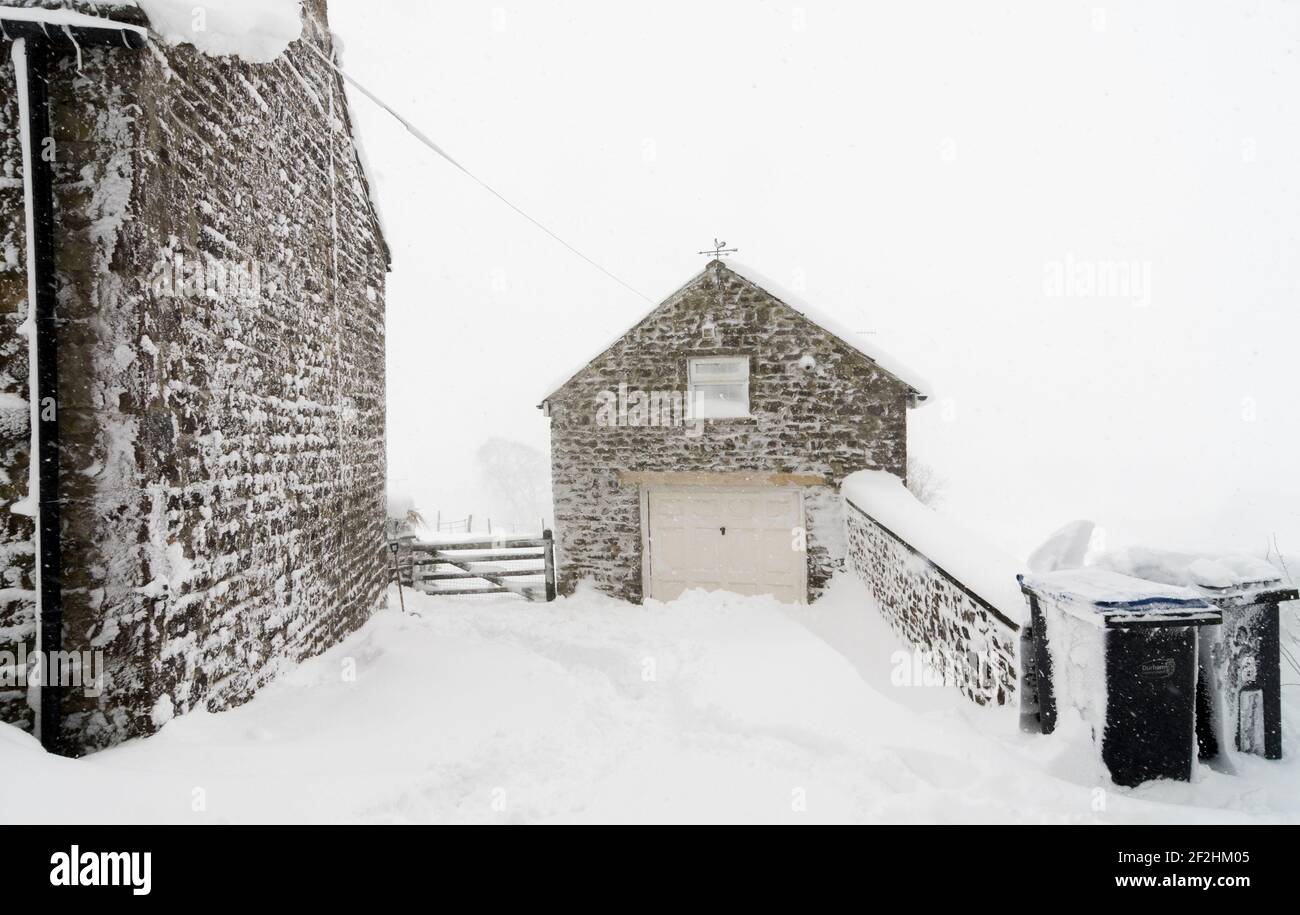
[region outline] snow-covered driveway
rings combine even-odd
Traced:
[[[1050,737],[1022,735],[1008,711],[975,708],[947,688],[891,685],[898,646],[855,581],[842,579],[812,608],[785,607],[767,599],[691,593],[677,602],[635,607],[588,592],[544,606],[508,598],[462,600],[405,595],[410,613],[382,612],[341,646],[288,672],[246,706],[222,714],[194,713],[173,720],[156,736],[75,761],[46,756],[31,738],[8,726],[0,728],[0,820],[239,822],[291,821],[468,822],[636,821],[891,822],[1049,821],[1060,822],[1300,820],[1300,770],[1294,709],[1288,709],[1287,761],[1247,760],[1239,778],[1201,768],[1192,784],[1155,783],[1133,791],[1106,786],[1070,728]]]

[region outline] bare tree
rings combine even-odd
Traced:
[[[516,522],[531,523],[550,516],[550,467],[546,455],[539,450],[522,442],[495,437],[486,441],[476,452],[479,476],[485,493],[491,501],[491,511],[504,522]]]
[[[906,487],[917,500],[933,508],[937,506],[942,499],[942,494],[947,485],[946,481],[936,473],[931,466],[909,455],[906,464]]]

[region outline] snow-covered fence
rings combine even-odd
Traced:
[[[953,679],[964,695],[980,704],[1008,704],[1015,701],[1020,684],[1019,643],[1026,627],[1026,606],[1016,576],[1021,570],[1014,560],[990,548],[975,535],[946,522],[912,496],[897,477],[882,471],[861,471],[846,478],[842,485],[850,569],[865,583],[890,626],[911,644],[931,654],[931,663]]]
[[[435,516],[434,532],[440,534],[444,532],[450,533],[473,532],[473,514],[460,519],[442,519],[440,510]]]
[[[495,522],[491,516],[484,517],[480,516],[478,523],[480,528],[485,528],[487,535],[502,533],[534,533],[546,529],[545,519],[536,519],[532,522],[498,519]],[[433,534],[452,533],[474,533],[475,517],[472,513],[464,518],[444,521],[439,510],[431,527]]]

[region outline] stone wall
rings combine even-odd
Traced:
[[[847,499],[845,503],[849,567],[865,583],[891,628],[910,644],[924,652],[932,667],[943,672],[962,693],[977,703],[1005,705],[1016,701],[1019,684],[1018,650],[1021,627]]]
[[[819,593],[843,560],[842,509],[835,484],[847,474],[858,469],[886,469],[902,477],[905,471],[908,388],[867,358],[716,260],[548,399],[560,591],[570,593],[580,579],[592,579],[603,591],[637,603],[643,598],[639,485],[620,482],[621,473],[653,471],[748,472],[817,475],[826,483],[804,487],[811,596]],[[604,391],[687,391],[687,357],[724,354],[750,356],[750,418],[708,420],[699,436],[689,436],[681,426],[603,425],[597,416]]]
[[[107,667],[101,696],[70,690],[64,702],[68,752],[82,752],[154,730],[172,716],[198,706],[217,710],[246,700],[285,664],[317,653],[360,625],[379,603],[385,583],[384,297],[387,254],[356,150],[341,80],[308,45],[333,54],[323,0],[306,0],[303,36],[273,63],[254,65],[151,42],[145,51],[85,49],[62,60],[50,87],[55,128],[60,334],[60,413],[63,435],[65,648],[101,650]],[[0,254],[16,245],[18,256],[0,261],[0,391],[26,399],[25,341],[14,333],[26,310],[21,191],[1,180]],[[5,510],[0,555],[7,588],[0,603],[0,640],[31,642],[30,521]],[[8,505],[26,493],[27,428],[0,425],[1,494]],[[0,93],[0,179],[20,175],[12,92]],[[30,727],[25,701],[0,695],[0,717]],[[12,67],[5,66],[0,81],[12,87]]]
[[[8,42],[0,42],[0,275],[0,651],[16,654],[20,645],[31,651],[34,647],[36,621],[33,602],[34,524],[31,516],[10,510],[27,497],[29,468],[28,342],[18,329],[26,317],[27,290],[25,260],[24,199],[21,150],[17,128],[18,104]],[[14,722],[29,730],[34,719],[26,694],[14,675],[0,680],[0,721]],[[7,660],[0,654],[0,668]]]

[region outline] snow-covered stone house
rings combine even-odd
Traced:
[[[582,578],[625,600],[671,599],[690,587],[716,588],[801,602],[817,595],[845,557],[844,514],[837,487],[847,474],[868,468],[905,476],[908,410],[928,398],[926,385],[910,371],[869,346],[865,334],[836,326],[752,271],[717,258],[544,399],[542,406],[551,421],[552,472],[560,590],[568,593]]]
[[[378,605],[385,586],[384,289],[389,257],[354,137],[324,0],[267,0],[247,35],[215,5],[152,21],[132,3],[44,4],[7,0],[0,63],[0,719],[38,732],[47,746],[72,755],[150,732],[181,711],[240,704],[291,661],[317,653],[360,625]],[[61,638],[63,686],[37,687],[35,653]],[[42,430],[57,416],[57,475],[33,470],[32,453],[50,445]],[[53,219],[32,216],[43,161],[52,168]],[[50,140],[37,143],[32,132],[34,90],[48,90]],[[56,511],[59,552],[38,535],[47,511]],[[37,365],[57,368],[57,387],[49,399]],[[42,282],[48,285],[54,320],[41,319]],[[48,282],[40,277],[42,243],[53,254]],[[90,40],[100,27],[116,31],[109,43]],[[151,17],[179,6],[145,3]]]

